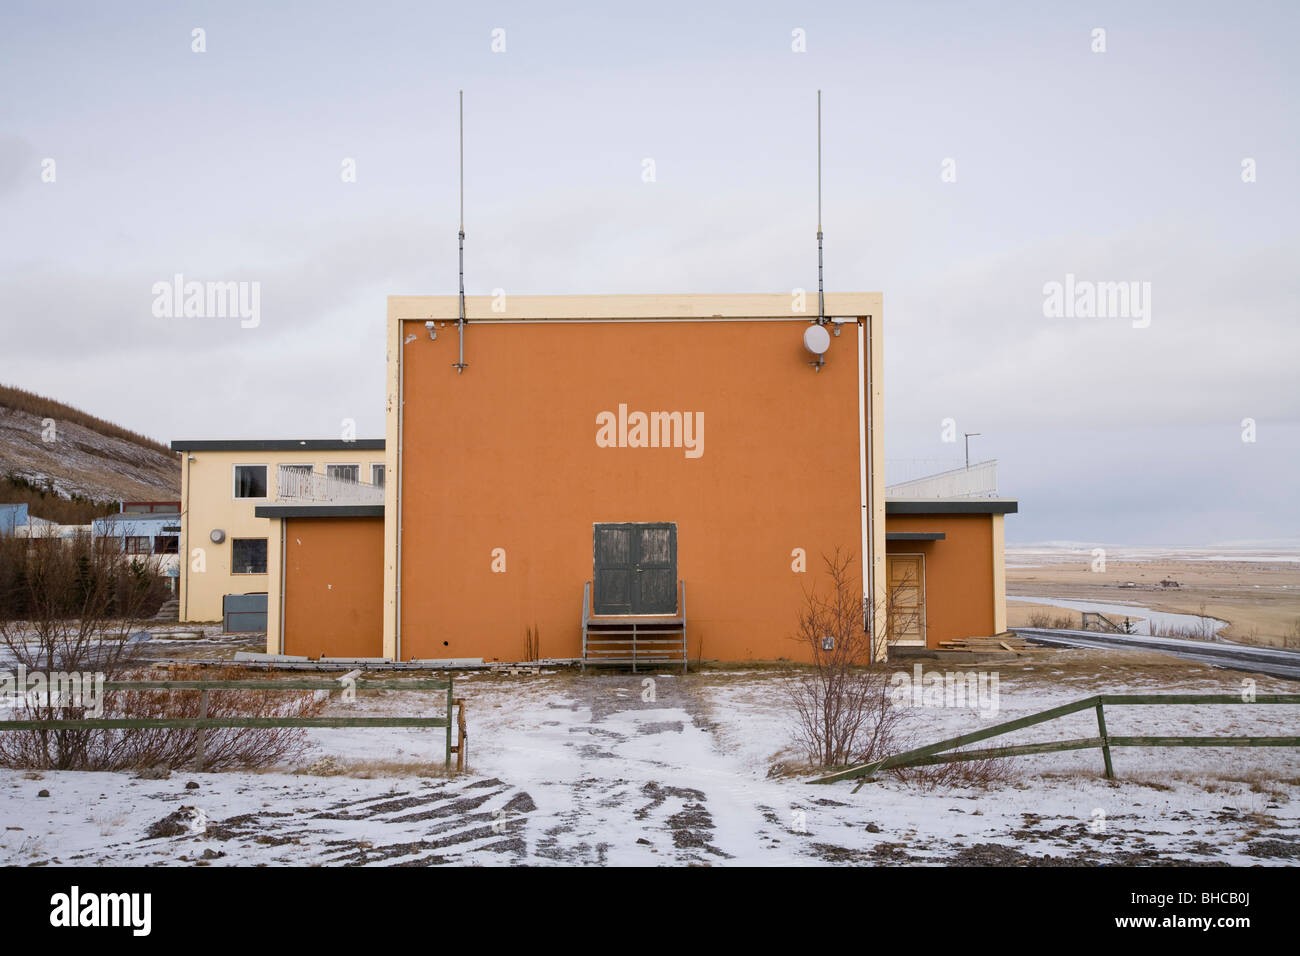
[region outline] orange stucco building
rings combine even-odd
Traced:
[[[542,654],[549,657],[580,657],[593,627],[620,630],[609,618],[624,618],[649,640],[673,641],[684,627],[688,656],[740,660],[800,656],[791,636],[802,592],[823,554],[838,548],[851,557],[866,594],[883,583],[883,470],[879,442],[880,296],[875,294],[827,295],[829,345],[820,362],[803,346],[810,319],[788,295],[515,297],[500,311],[488,297],[469,297],[462,341],[456,296],[389,298],[388,509],[385,574],[385,654],[400,659],[448,657],[521,658],[529,630],[539,633]]]
[[[880,295],[828,293],[823,324],[787,295],[467,297],[463,326],[457,296],[395,296],[388,303],[388,382],[384,504],[267,505],[257,512],[276,521],[280,544],[267,651],[316,657],[382,657],[395,660],[568,658],[649,661],[802,659],[807,654],[793,638],[806,589],[821,582],[822,556],[837,551],[848,557],[872,608],[904,607],[891,626],[883,615],[863,614],[883,652],[886,640],[931,645],[948,638],[1002,630],[1001,520],[1015,503],[918,507],[885,502],[883,469]],[[815,325],[821,343],[805,348],[805,333]]]
[[[1006,630],[1005,596],[1004,515],[1017,511],[1015,500],[996,498],[940,499],[886,499],[886,572],[889,614],[889,642],[939,648],[942,641],[997,634]]]

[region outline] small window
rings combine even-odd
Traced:
[[[335,464],[326,466],[326,477],[352,482],[359,482],[360,478],[359,464]]]
[[[383,487],[385,484],[385,464],[371,464],[371,484],[378,487]]]
[[[267,465],[235,465],[234,470],[234,498],[267,498]]]
[[[127,554],[141,554],[146,555],[151,554],[151,544],[149,536],[126,536],[124,539],[124,552]]]
[[[154,537],[153,548],[155,554],[179,554],[178,544],[179,538],[174,535],[159,535]]]
[[[231,574],[267,574],[267,538],[253,538],[251,539],[232,539],[232,559]]]

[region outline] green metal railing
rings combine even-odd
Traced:
[[[452,753],[457,754],[457,770],[464,770],[467,734],[463,699],[454,698],[454,679],[357,681],[354,672],[337,680],[199,680],[107,681],[102,686],[102,691],[196,691],[200,693],[199,717],[171,718],[100,718],[21,720],[0,720],[0,731],[46,731],[148,729],[199,729],[197,767],[202,770],[207,729],[248,728],[446,728],[445,763],[450,766]],[[355,680],[352,686],[356,691],[446,691],[446,714],[435,717],[269,717],[208,716],[209,692],[216,690],[297,691],[302,690],[336,692],[348,689],[347,679]],[[459,707],[457,742],[452,744],[453,707]]]
[[[1172,694],[1162,695],[1121,694],[1117,695],[1096,695],[1054,708],[871,762],[841,769],[810,781],[821,784],[861,778],[855,793],[879,771],[895,768],[1097,748],[1102,751],[1106,778],[1114,778],[1111,747],[1300,747],[1300,736],[1256,737],[1226,736],[1193,737],[1187,736],[1110,736],[1106,727],[1104,705],[1213,705],[1300,704],[1300,694],[1261,694],[1245,700],[1239,695]],[[953,749],[1089,709],[1095,709],[1099,736],[950,753]]]

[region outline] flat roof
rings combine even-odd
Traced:
[[[125,523],[160,520],[175,519],[180,519],[180,512],[117,512],[99,518],[95,520],[113,523]]]
[[[1006,514],[1019,512],[1017,499],[1000,498],[886,498],[885,505],[886,514]]]
[[[886,541],[930,541],[945,540],[947,535],[943,532],[890,532],[886,531]]]
[[[171,441],[170,448],[174,451],[278,451],[301,450],[307,451],[380,450],[385,449],[385,438],[346,441],[339,439],[307,439],[303,440],[281,439],[189,440]]]
[[[466,318],[472,321],[578,321],[598,319],[768,319],[809,320],[818,316],[815,291],[804,294],[804,311],[794,311],[795,299],[790,293],[558,295],[511,295],[502,300],[489,295],[469,295],[465,297]],[[389,316],[402,320],[456,320],[459,316],[459,296],[453,295],[392,295],[388,297]],[[826,317],[856,318],[881,314],[882,294],[878,292],[827,292],[824,296]]]
[[[324,517],[340,518],[363,517],[382,517],[384,513],[384,504],[330,504],[296,505],[283,504],[255,506],[255,516],[267,518],[301,518]]]

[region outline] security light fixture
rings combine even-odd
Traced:
[[[430,340],[436,340],[437,336],[436,331],[436,324],[434,320],[430,320],[425,322],[425,327],[429,334]]]

